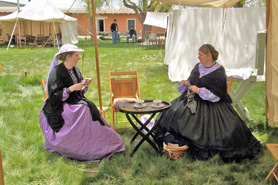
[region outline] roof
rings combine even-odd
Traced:
[[[114,9],[110,9],[111,8],[107,9],[97,9],[96,12],[98,14],[134,14],[136,13],[132,10],[127,8]],[[87,9],[85,8],[71,8],[70,10],[67,8],[57,8],[60,10],[65,13],[82,14],[87,13]]]
[[[98,9],[97,8],[96,13],[101,14],[135,14],[135,12],[133,10],[125,8],[120,8],[122,9]],[[57,8],[64,13],[82,14],[85,14],[87,12],[86,8],[71,8],[70,10],[67,8]],[[0,4],[0,13],[11,13],[17,11],[17,6],[1,6]],[[22,8],[23,7],[19,8],[22,9]],[[1,0],[0,2],[1,4]]]
[[[0,6],[0,12],[3,13],[10,13],[14,12],[18,10],[18,7],[17,6],[11,7],[4,7]],[[22,9],[22,7],[19,8]]]
[[[17,3],[2,1],[4,0],[0,0],[0,7],[12,7],[16,6],[17,8]],[[21,7],[25,5],[26,4],[19,4],[20,7],[21,5]]]

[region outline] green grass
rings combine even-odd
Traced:
[[[259,184],[272,184],[264,179],[275,164],[274,159],[264,146],[266,142],[278,142],[277,129],[268,127],[265,120],[265,82],[256,82],[247,94],[243,97],[242,102],[248,109],[252,120],[248,125],[254,135],[263,143],[264,152],[253,160],[247,160],[237,164],[223,164],[218,156],[208,161],[193,161],[187,155],[178,161],[172,161],[164,156],[160,156],[148,143],[144,143],[131,159],[129,155],[131,151],[129,142],[134,133],[132,129],[118,131],[125,143],[126,151],[112,156],[111,160],[98,163],[90,162],[81,162],[65,158],[56,153],[49,153],[44,147],[44,139],[38,121],[39,112],[44,100],[40,80],[46,78],[52,58],[57,51],[57,48],[45,48],[41,50],[36,48],[19,49],[13,48],[6,50],[6,45],[1,45],[0,50],[0,64],[4,67],[0,72],[0,124],[0,142],[2,150],[5,183],[10,185],[39,184],[77,184],[126,184],[130,185],[145,184],[222,184]],[[99,60],[100,66],[102,104],[105,108],[110,101],[108,78],[108,71],[133,70],[138,70],[142,99],[160,99],[171,101],[180,94],[176,89],[177,83],[171,83],[168,78],[168,68],[164,63],[164,50],[152,47],[142,49],[139,44],[126,43],[122,42],[112,46],[111,40],[98,41]],[[96,75],[95,52],[92,41],[87,41],[90,46],[86,46],[83,77],[92,77],[93,81],[86,96],[99,105]],[[111,123],[110,109],[106,112],[108,123]],[[19,80],[20,82],[12,95],[10,93]],[[84,48],[84,40],[80,40],[78,46]],[[22,77],[27,68],[27,76]],[[81,60],[78,65],[81,70]],[[234,82],[233,87],[239,85]],[[121,118],[126,119],[122,114]]]

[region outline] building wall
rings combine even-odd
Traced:
[[[110,32],[110,27],[113,22],[114,19],[117,19],[118,28],[120,33],[126,33],[128,30],[127,26],[127,22],[130,18],[131,19],[135,20],[135,31],[141,33],[142,31],[142,25],[138,18],[137,18],[136,14],[128,13],[101,13],[103,14],[98,14],[96,18],[97,20],[97,30],[99,34],[99,27],[98,20],[102,19],[104,23],[104,31],[102,32]],[[90,22],[89,18],[87,14],[81,13],[76,14],[68,13],[69,16],[77,18],[78,22],[78,34],[82,36],[89,36],[90,34]],[[152,29],[153,32],[165,32],[165,29],[153,26]],[[0,12],[0,16],[2,16],[10,14],[11,13],[6,13]],[[33,25],[33,30],[35,26],[37,25]]]
[[[136,32],[142,32],[142,25],[138,18],[137,18],[136,14],[112,14],[105,13],[101,14],[98,14],[96,18],[97,20],[97,30],[99,34],[99,27],[98,20],[102,19],[104,23],[104,31],[102,32],[110,32],[110,27],[113,22],[114,19],[117,19],[118,28],[120,33],[126,33],[128,30],[127,25],[128,27],[127,21],[130,19],[135,20],[135,28]],[[78,19],[78,31],[79,35],[91,35],[88,33],[90,30],[90,22],[89,18],[87,14],[67,14],[70,16],[74,17]],[[153,32],[165,32],[165,29],[153,26],[152,29]]]

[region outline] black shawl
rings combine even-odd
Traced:
[[[43,111],[50,126],[56,133],[63,127],[64,121],[62,117],[63,107],[63,103],[62,99],[63,93],[63,88],[67,88],[73,85],[74,83],[67,70],[63,63],[61,63],[53,69],[49,76],[48,83],[47,81],[49,98],[46,101]],[[82,91],[73,91],[65,102],[69,104],[84,104],[88,106],[92,115],[92,119],[95,121],[98,120],[103,126],[104,124],[102,120],[101,120],[99,111],[95,104],[87,99]],[[73,67],[73,71],[79,83],[83,78],[77,66]]]
[[[214,71],[206,75],[202,76],[200,76],[199,69],[199,64],[200,63],[196,64],[194,68],[191,72],[189,79],[189,83],[190,81],[191,85],[195,85],[200,88],[203,87],[204,87],[209,90],[214,94],[223,100],[229,102],[227,103],[232,103],[232,99],[230,97],[227,93],[227,79],[224,67],[222,66],[217,69]]]

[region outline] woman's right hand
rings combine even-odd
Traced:
[[[188,84],[187,80],[182,80],[180,84],[182,86],[187,86]]]
[[[69,88],[71,92],[81,90],[83,88],[84,84],[82,83],[77,83],[73,85],[69,87]]]

